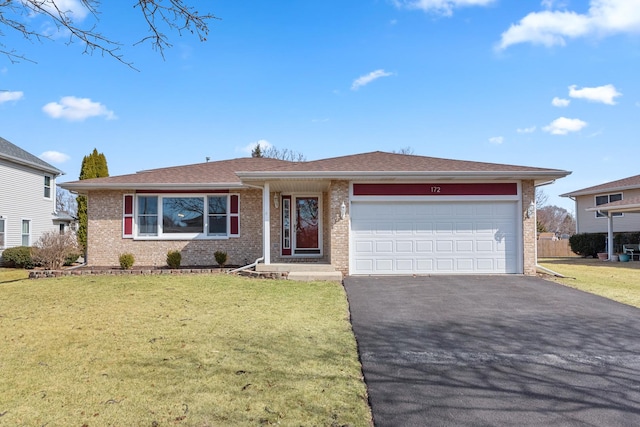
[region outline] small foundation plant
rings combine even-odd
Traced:
[[[222,268],[226,265],[228,260],[228,256],[226,252],[222,251],[217,251],[214,253],[214,257],[218,265]]]
[[[181,263],[181,253],[176,250],[172,250],[167,253],[167,265],[172,269],[177,269],[180,267]]]
[[[131,269],[135,263],[135,259],[133,254],[129,253],[124,253],[119,256],[119,263],[122,269],[127,270]]]

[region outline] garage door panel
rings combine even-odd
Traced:
[[[457,252],[473,252],[474,243],[473,240],[459,240],[455,242],[456,253]]]
[[[433,241],[429,240],[416,240],[415,244],[416,244],[415,248],[417,253],[428,253],[433,252]]]
[[[473,258],[459,258],[457,259],[456,260],[456,271],[461,273],[465,273],[474,272],[475,270],[475,262]]]
[[[453,252],[454,245],[454,241],[452,240],[437,240],[436,243],[436,251],[439,252]]]
[[[393,247],[394,243],[393,240],[386,240],[382,241],[376,241],[374,247],[375,252],[379,254],[392,253],[393,253]]]
[[[374,252],[374,242],[370,240],[357,240],[355,244],[355,248],[354,249],[356,253],[356,255],[373,254]]]
[[[415,263],[416,267],[416,272],[420,273],[424,273],[431,272],[434,270],[434,263],[433,259],[418,258]]]
[[[351,208],[352,245],[353,249],[352,258],[353,274],[470,273],[517,273],[518,238],[516,232],[517,206],[516,202],[401,202],[397,203],[381,202],[353,202]]]
[[[441,234],[453,234],[454,230],[454,228],[453,223],[449,222],[442,222],[440,223],[436,223],[436,233]]]
[[[400,273],[410,273],[414,272],[415,269],[413,259],[397,259],[396,262],[396,271]]]
[[[414,246],[414,242],[410,240],[402,240],[400,241],[396,241],[396,252],[399,253],[414,253],[415,251]]]
[[[375,264],[376,270],[380,272],[381,273],[389,272],[393,272],[393,268],[394,260],[391,258],[388,258],[384,259],[377,259],[375,260]]]
[[[442,272],[450,272],[454,271],[454,259],[452,258],[438,258],[435,260],[437,268],[437,271]]]

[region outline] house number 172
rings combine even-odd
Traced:
[[[431,193],[440,193],[441,191],[441,187],[439,186],[432,186],[431,189]]]

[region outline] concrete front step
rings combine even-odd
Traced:
[[[308,281],[327,281],[342,282],[343,277],[341,272],[336,271],[334,267],[329,264],[292,263],[279,263],[275,264],[258,264],[255,270],[257,274],[282,273],[286,275],[289,280]]]

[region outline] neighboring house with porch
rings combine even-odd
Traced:
[[[88,196],[88,236],[87,261],[90,266],[117,266],[119,253],[133,253],[137,265],[164,266],[168,250],[180,250],[184,266],[215,265],[214,251],[226,251],[231,265],[246,265],[258,259],[266,265],[278,263],[326,263],[346,275],[497,273],[535,274],[536,256],[535,187],[550,183],[571,173],[562,170],[444,159],[382,152],[372,152],[304,162],[291,162],[267,158],[241,158],[143,171],[139,173],[62,183],[63,188]]]
[[[32,246],[44,232],[54,229],[59,229],[69,222],[64,218],[59,218],[55,212],[56,202],[56,178],[64,173],[53,166],[6,140],[0,137],[0,180],[2,184],[2,189],[0,193],[0,253],[5,249],[18,246]]]
[[[576,233],[585,233],[608,232],[608,219],[607,212],[613,207],[617,207],[616,211],[611,213],[613,220],[613,232],[640,232],[640,214],[630,214],[629,210],[624,209],[625,206],[632,206],[640,203],[640,175],[637,175],[562,194],[561,196],[570,198],[575,201],[576,223]]]

